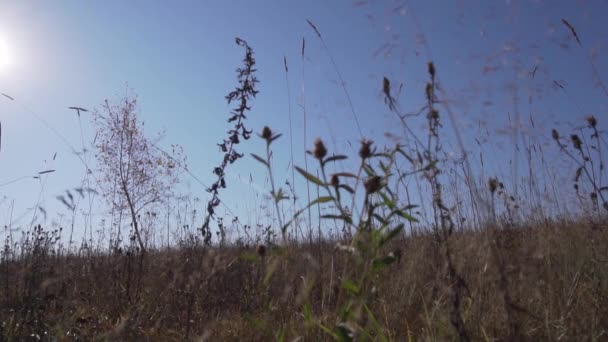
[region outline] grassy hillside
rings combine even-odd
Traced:
[[[28,254],[9,262],[2,260],[0,298],[1,335],[6,340],[51,340],[51,336],[61,340],[142,340],[165,341],[204,338],[211,340],[292,340],[300,336],[306,340],[332,340],[322,326],[334,328],[350,297],[343,278],[358,268],[347,253],[336,248],[337,241],[266,248],[263,254],[252,247],[204,248],[184,245],[177,249],[154,251],[144,257],[125,251],[106,252],[82,250],[78,255],[63,255],[45,232],[41,231]],[[472,340],[544,340],[601,341],[607,338],[608,311],[608,226],[576,222],[560,221],[455,234],[449,242],[455,267],[462,277],[461,314],[468,337]],[[430,233],[392,241],[386,251],[398,251],[399,259],[373,277],[365,309],[353,308],[362,339],[416,340],[452,340],[458,336],[451,323],[452,299],[450,282],[445,280],[446,266],[438,241]],[[367,308],[374,313],[373,319],[366,312]]]
[[[571,164],[572,176],[569,185],[555,182],[556,167],[531,159],[536,142],[521,147],[529,170],[526,184],[510,184],[473,167],[462,141],[447,138],[446,130],[452,110],[444,98],[434,63],[427,64],[428,81],[424,90],[424,105],[410,116],[402,113],[389,79],[384,78],[382,91],[385,102],[403,129],[402,143],[381,147],[364,138],[356,155],[348,156],[329,150],[322,139],[315,140],[309,152],[310,164],[291,170],[311,186],[304,205],[287,211],[284,206],[293,199],[291,191],[282,189],[272,167],[273,148],[282,135],[265,126],[257,138],[245,126],[248,112],[257,93],[254,52],[246,42],[237,38],[237,44],[245,49],[244,67],[238,70],[238,85],[226,98],[236,107],[230,114],[228,136],[219,145],[224,156],[212,173],[218,178],[207,190],[212,195],[201,227],[174,227],[174,243],[153,240],[157,236],[170,238],[136,200],[149,204],[168,193],[177,181],[176,169],[181,166],[169,153],[149,154],[155,146],[140,132],[136,116],[114,121],[115,125],[98,135],[104,143],[98,154],[108,153],[101,162],[110,195],[126,199],[113,207],[111,220],[120,217],[117,228],[129,226],[129,239],[93,235],[93,227],[78,248],[61,228],[51,230],[39,225],[17,237],[7,226],[0,264],[0,341],[44,340],[167,341],[199,340],[306,341],[449,341],[608,341],[608,227],[604,160],[608,145],[596,116],[588,116],[584,125],[563,136],[556,129],[547,134],[556,154]],[[252,136],[264,141],[265,150],[251,156],[267,174],[271,223],[256,230],[245,227],[233,239],[227,238],[227,222],[235,219],[218,215],[227,170],[243,156],[235,148]],[[135,164],[122,165],[125,147],[115,142],[136,141]],[[129,111],[105,103],[109,113],[129,113],[136,101],[125,101]],[[456,146],[462,156],[453,159],[444,149],[445,144]],[[410,129],[412,120],[424,124],[425,130],[416,134]],[[540,186],[553,186],[552,199],[540,194]],[[72,196],[61,200],[76,215]],[[343,161],[346,166],[338,171],[332,166]],[[519,187],[528,190],[516,195]]]

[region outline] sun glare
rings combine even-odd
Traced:
[[[7,69],[10,65],[12,61],[11,58],[9,46],[5,38],[0,33],[0,71]]]

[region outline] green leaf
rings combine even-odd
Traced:
[[[357,178],[357,176],[355,174],[347,172],[338,172],[340,173],[335,173],[336,176],[342,177]]]
[[[419,222],[418,219],[413,216],[410,215],[400,210],[395,210],[394,213],[399,216],[411,222]]]
[[[350,292],[355,295],[358,295],[360,291],[359,287],[353,282],[347,279],[345,279],[342,284],[342,288]]]
[[[371,321],[375,331],[377,335],[372,338],[376,341],[388,341],[387,337],[384,335],[383,328],[377,320],[375,316],[367,304],[363,304],[364,308],[367,314],[369,321]]]
[[[280,201],[285,199],[289,199],[289,197],[283,194],[283,192],[281,188],[280,187],[277,194],[271,193],[272,196],[275,201],[276,202],[280,202]]]
[[[324,219],[336,219],[343,220],[348,223],[350,223],[352,222],[350,217],[343,215],[337,215],[328,214],[324,215],[319,216]]]
[[[305,303],[303,307],[303,314],[306,321],[307,322],[311,322],[313,319],[313,315],[311,307],[309,303]]]
[[[251,156],[258,161],[263,164],[267,167],[269,167],[269,165],[266,160],[265,160],[259,156],[253,153],[251,153]]]
[[[312,201],[305,207],[299,210],[294,214],[293,218],[288,221],[282,228],[283,233],[291,223],[301,214],[310,207],[316,204],[330,202],[334,200],[334,198],[330,196],[322,196]]]
[[[325,203],[330,202],[334,200],[334,197],[330,196],[322,196],[310,202],[307,207],[313,206],[314,205],[318,203]]]
[[[397,208],[394,202],[383,192],[380,192],[380,196],[381,196],[383,200],[383,204],[387,206],[391,209]]]
[[[282,136],[282,134],[278,134],[274,136],[270,139],[269,143],[271,143],[276,140]]]
[[[380,160],[379,165],[380,167],[385,174],[387,174],[389,170],[387,166],[381,161]]]
[[[380,240],[379,245],[382,246],[387,242],[394,238],[396,236],[400,233],[401,233],[404,227],[404,223],[400,224],[394,229],[385,234]]]
[[[277,342],[283,342],[285,339],[285,331],[284,326],[280,326],[279,331],[278,330],[276,338]]]
[[[384,225],[387,225],[389,223],[386,219],[381,216],[377,214],[373,214],[373,217],[377,220]]]
[[[386,267],[396,261],[396,257],[391,255],[390,255],[383,257],[374,259],[373,262],[373,267],[374,271],[378,271]]]
[[[389,159],[391,159],[391,154],[386,153],[382,152],[380,153],[376,153],[375,152],[374,157],[383,157]]]
[[[321,323],[319,322],[317,322],[317,324],[323,331],[331,336],[334,340],[338,341],[342,341],[342,340],[339,335],[338,335],[335,333],[330,329]]]
[[[318,178],[307,172],[303,169],[297,166],[296,165],[295,169],[309,181],[315,184],[325,187],[326,185],[320,180]]]
[[[363,166],[363,170],[364,170],[368,177],[376,174],[373,168],[367,164]]]
[[[333,155],[335,156],[328,157],[328,158],[324,160],[322,164],[324,165],[330,162],[333,162],[347,159],[348,157],[344,155]]]
[[[400,148],[399,147],[396,151],[405,157],[411,164],[415,164],[415,160],[407,154]]]
[[[253,261],[257,261],[259,258],[257,254],[255,253],[244,253],[239,256],[241,260],[248,261],[252,262]]]

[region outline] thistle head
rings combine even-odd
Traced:
[[[488,181],[488,188],[491,194],[494,194],[496,191],[498,187],[499,183],[497,179],[493,177],[490,177]]]
[[[597,121],[594,115],[591,115],[586,118],[588,119],[586,119],[590,127],[595,129],[597,124]]]
[[[435,78],[435,74],[436,72],[435,67],[433,62],[429,62],[428,65],[428,70],[429,74],[433,79]]]
[[[314,147],[312,153],[315,158],[319,160],[323,160],[323,159],[327,154],[328,151],[323,142],[320,138],[317,138],[314,142]]]
[[[272,139],[273,134],[271,129],[267,126],[264,126],[262,130],[261,137],[268,142]]]
[[[336,188],[339,187],[340,183],[340,182],[339,178],[337,174],[332,174],[329,184]]]
[[[258,245],[256,249],[256,253],[261,257],[264,257],[266,253],[266,247],[263,245]]]
[[[369,177],[364,183],[365,190],[368,195],[376,192],[380,190],[382,186],[382,178],[379,176],[376,175]]]
[[[359,155],[362,159],[366,159],[372,156],[372,151],[371,146],[373,142],[371,140],[363,139],[361,142],[361,146],[359,151]]]
[[[578,150],[581,150],[582,144],[582,142],[578,135],[574,134],[572,134],[571,137],[570,136],[574,148]]]

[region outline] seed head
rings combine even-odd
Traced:
[[[371,176],[365,181],[364,185],[367,194],[371,194],[376,192],[380,190],[382,186],[382,178],[379,176]]]
[[[390,82],[388,78],[386,77],[384,77],[383,80],[383,93],[386,95],[390,95]]]
[[[571,140],[574,148],[580,150],[581,150],[582,144],[582,142],[580,138],[576,134],[572,134],[571,136]]]
[[[495,193],[498,187],[499,183],[497,179],[493,177],[490,177],[488,181],[488,187],[489,191],[493,194]]]
[[[557,130],[556,129],[552,129],[552,138],[557,141],[559,140],[559,134]]]
[[[433,62],[429,62],[428,65],[428,71],[432,79],[433,78],[435,77],[435,73],[436,71],[434,65],[434,63]]]
[[[261,134],[262,138],[266,140],[266,141],[270,141],[272,137],[272,131],[268,126],[264,126]]]
[[[333,174],[330,179],[330,185],[331,185],[337,188],[340,184],[340,182],[339,178],[337,174]]]
[[[264,257],[266,252],[266,247],[263,245],[258,245],[256,249],[257,254],[261,257]]]
[[[327,154],[327,150],[323,142],[320,138],[317,138],[314,142],[313,156],[317,159],[319,160],[323,160],[323,159]]]
[[[361,146],[359,151],[359,155],[362,159],[366,159],[370,157],[371,157],[372,153],[371,146],[373,142],[371,140],[363,139],[361,142]]]
[[[592,128],[596,128],[597,122],[596,117],[595,119],[594,115],[589,115],[591,116],[587,117],[587,121],[590,127]]]

